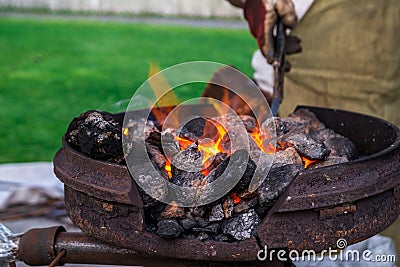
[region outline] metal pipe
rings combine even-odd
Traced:
[[[152,256],[129,249],[121,248],[106,244],[82,233],[67,233],[63,227],[57,227],[32,229],[21,235],[19,242],[18,250],[16,254],[16,258],[31,266],[48,265],[52,266],[61,265],[68,263],[81,264],[120,265],[162,267],[221,267],[234,266],[239,267],[264,266],[273,267],[294,266],[289,263],[281,262],[275,259],[271,262],[214,262],[191,260],[186,260],[162,257]]]
[[[32,229],[22,235],[20,239],[17,254],[17,259],[31,266],[50,265],[56,258],[60,266],[66,263],[113,265],[128,265],[164,267],[171,266],[191,267],[200,266],[206,266],[204,262],[165,258],[150,256],[143,253],[128,249],[120,248],[100,242],[94,238],[81,233],[67,233],[63,227],[52,227],[50,228]]]
[[[63,263],[97,264],[116,265],[132,265],[155,266],[160,266],[164,267],[169,265],[174,266],[203,266],[202,262],[197,262],[166,258],[161,258],[147,255],[133,250],[115,247],[98,241],[92,237],[87,236],[80,233],[68,233],[62,232],[57,235],[55,245],[56,255],[63,249],[67,251],[67,253],[61,261]]]

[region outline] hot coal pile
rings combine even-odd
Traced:
[[[196,238],[200,240],[211,240],[231,242],[248,239],[256,234],[258,226],[279,197],[299,172],[354,160],[358,155],[355,145],[347,138],[336,133],[318,120],[314,114],[303,108],[286,117],[269,118],[259,126],[253,117],[243,115],[239,116],[245,130],[241,130],[234,118],[229,115],[211,118],[196,117],[176,129],[160,129],[160,122],[150,121],[145,125],[133,120],[122,128],[122,122],[112,114],[96,111],[88,111],[72,121],[65,136],[66,141],[76,150],[91,158],[115,163],[124,164],[127,154],[136,144],[134,140],[141,133],[145,135],[145,150],[153,165],[165,182],[184,187],[200,187],[211,183],[219,179],[232,179],[240,169],[243,174],[235,186],[226,191],[225,195],[216,200],[204,205],[188,207],[182,207],[178,201],[189,198],[202,199],[202,190],[196,196],[184,195],[176,196],[177,201],[163,203],[151,197],[138,187],[144,206],[146,230],[168,239],[185,238]],[[152,172],[140,176],[146,184],[150,184],[158,195],[167,194],[164,184],[154,182]],[[132,139],[131,143],[125,144],[125,156],[122,146],[123,135]],[[261,180],[257,188],[249,188],[255,178]],[[247,143],[247,148],[235,146],[234,140]],[[146,165],[136,166],[143,169]],[[229,165],[237,167],[229,169]]]

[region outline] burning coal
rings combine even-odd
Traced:
[[[152,172],[146,171],[146,164],[136,166],[138,171],[143,170],[144,175],[140,176],[141,181],[151,185],[152,194],[139,188],[144,206],[146,230],[168,239],[183,238],[196,238],[200,240],[211,240],[231,242],[249,238],[255,234],[260,223],[279,197],[299,172],[345,162],[357,157],[356,148],[351,141],[329,129],[307,110],[301,109],[285,118],[271,118],[258,125],[255,119],[247,114],[239,116],[240,122],[244,127],[245,131],[239,131],[236,120],[229,115],[224,115],[210,118],[200,117],[193,118],[176,128],[162,128],[162,123],[156,118],[167,118],[163,112],[169,109],[157,109],[144,125],[140,119],[131,121],[122,128],[122,121],[112,114],[96,111],[90,111],[73,120],[66,134],[66,140],[75,149],[92,158],[126,165],[125,160],[131,156],[140,159],[145,155],[150,158],[152,166],[162,178],[162,183],[155,180]],[[193,198],[193,203],[201,203],[202,198],[215,188],[206,186],[220,180],[220,187],[224,187],[224,182],[234,178],[241,171],[238,182],[231,188],[222,188],[225,193],[219,198],[204,205],[183,206],[179,203]],[[174,196],[175,201],[164,203],[158,200],[170,195],[167,184],[194,189]],[[123,152],[122,137],[131,137],[130,147],[124,149],[131,152],[132,156]],[[137,151],[135,138],[144,134],[145,146]],[[234,145],[234,140],[242,140],[248,147],[239,147]],[[252,184],[253,179],[261,181],[255,188]]]

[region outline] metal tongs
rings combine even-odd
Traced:
[[[286,32],[286,28],[281,20],[278,16],[276,35],[274,42],[274,59],[273,63],[274,73],[274,80],[273,93],[271,105],[271,112],[274,117],[278,116],[279,111],[279,107],[282,101],[283,97],[283,89],[285,66],[285,52]]]

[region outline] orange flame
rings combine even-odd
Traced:
[[[264,145],[262,151],[268,154],[273,154],[277,152],[277,147],[275,146],[271,143],[267,143],[265,144]]]
[[[150,67],[148,75],[149,81],[149,83],[157,99],[157,105],[158,107],[165,106],[174,106],[178,104],[178,100],[177,97],[171,88],[167,80],[160,72],[160,68],[158,64],[153,64],[155,63],[150,62]],[[167,92],[166,95],[162,93]],[[155,76],[153,75],[158,74]]]
[[[151,62],[149,62],[150,67],[148,75],[149,81],[150,86],[154,93],[157,100],[156,106],[159,107],[175,106],[178,105],[178,99],[168,82],[166,78],[160,73],[160,69],[159,65]],[[156,118],[157,121],[161,124],[163,124],[168,114],[166,112],[162,112],[160,109],[154,108],[151,106],[148,108],[152,108],[152,113]],[[164,92],[168,92],[165,95]]]
[[[303,157],[301,157],[304,164],[304,167],[305,169],[309,167],[309,166],[318,162],[318,160],[311,160],[307,158],[302,156]]]
[[[176,142],[177,141],[179,143],[181,151],[182,150],[184,150],[193,143],[192,141],[178,136],[174,136]]]
[[[264,151],[263,142],[263,141],[260,135],[259,129],[257,128],[254,132],[250,134],[253,139],[257,145],[260,150],[266,153],[268,152]]]
[[[198,147],[199,151],[203,151],[203,158],[202,162],[204,165],[207,161],[207,160],[211,158],[220,152],[225,152],[229,154],[230,151],[225,151],[222,147],[220,142],[224,139],[223,138],[227,132],[223,126],[218,123],[214,123],[218,133],[215,141],[207,142],[203,143],[199,143]]]
[[[166,161],[165,169],[169,178],[172,178],[172,169],[171,164],[169,160]]]
[[[215,142],[210,139],[209,138],[209,142],[199,143],[198,146],[198,150],[202,152],[203,153],[203,157],[202,161],[203,165],[207,162],[207,160],[216,155],[219,151],[218,146]]]
[[[224,136],[227,132],[223,126],[217,123],[213,124],[216,126],[218,133],[216,140],[211,140],[210,138],[206,138],[210,141],[206,142],[200,142],[206,139],[199,139],[201,140],[198,144],[198,151],[204,152],[203,153],[203,157],[202,162],[204,165],[207,161],[207,160],[214,156],[220,152],[226,152],[221,146],[221,142]],[[193,144],[193,141],[177,136],[175,136],[175,140],[180,144],[181,151],[182,150],[186,149],[189,145]]]
[[[241,201],[242,200],[238,197],[236,192],[232,194],[231,197],[233,200],[235,205],[240,203]]]
[[[129,128],[123,128],[123,135],[125,136],[129,136]]]
[[[209,138],[204,139],[200,139],[200,142],[196,145],[198,145],[198,151],[202,152],[203,155],[202,162],[204,166],[209,162],[206,162],[220,152],[227,152],[221,146],[221,142],[224,136],[227,132],[223,126],[217,123],[215,123],[218,133],[215,141]],[[174,136],[175,140],[179,143],[181,150],[185,150],[189,146],[195,142],[188,139],[178,136]],[[171,165],[168,161],[165,168],[169,175],[171,174],[170,169],[171,171]],[[203,169],[201,172],[205,175],[209,175],[209,170]],[[208,141],[203,141],[206,140]]]

